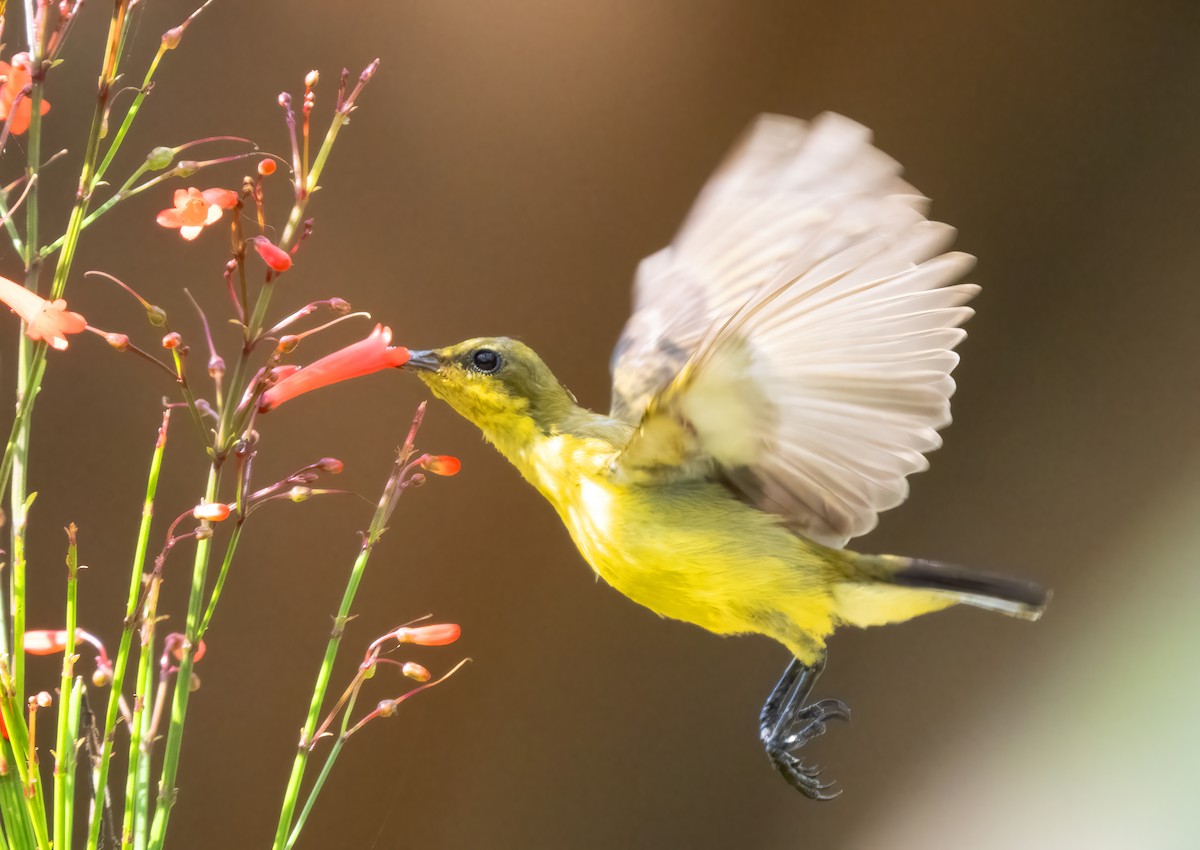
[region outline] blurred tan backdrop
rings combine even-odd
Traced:
[[[846,791],[831,805],[806,802],[772,772],[755,737],[758,706],[786,662],[785,651],[760,639],[723,639],[652,616],[594,580],[550,510],[472,430],[441,406],[431,406],[421,445],[463,458],[463,474],[407,496],[368,574],[335,683],[348,678],[361,646],[389,627],[426,612],[464,625],[459,647],[417,655],[437,671],[465,653],[476,660],[464,672],[350,743],[301,845],[312,848],[836,848],[1197,846],[1186,761],[1194,763],[1195,649],[1197,455],[1200,66],[1200,7],[1190,2],[536,2],[223,2],[210,7],[165,64],[125,168],[151,147],[220,132],[247,136],[282,154],[287,144],[275,97],[317,67],[323,74],[317,115],[328,116],[337,69],[383,58],[312,205],[317,229],[280,285],[279,310],[336,294],[394,326],[398,340],[422,348],[481,334],[513,334],[533,345],[586,405],[607,406],[607,355],[626,314],[635,262],[666,243],[710,169],[754,113],[840,111],[865,123],[981,261],[972,279],[984,286],[962,355],[954,424],[909,501],[857,545],[1018,572],[1055,586],[1054,606],[1036,627],[965,609],[888,629],[838,634],[818,695],[845,698],[856,714],[810,750]],[[176,848],[267,846],[327,629],[371,507],[348,499],[273,507],[254,517],[209,640],[187,739],[172,837]],[[37,418],[54,429],[34,446],[36,574],[30,624],[54,624],[61,618],[60,526],[79,522],[85,563],[82,622],[114,643],[161,386],[142,365],[84,338],[54,364]],[[262,421],[261,483],[326,454],[346,461],[344,484],[374,499],[422,389],[409,375],[387,373],[302,398]],[[140,197],[96,226],[76,266],[118,274],[191,326],[182,286],[220,310],[223,237],[214,232],[189,245],[152,223],[169,190]],[[77,143],[91,108],[96,48],[55,74],[46,149]],[[172,517],[201,493],[201,470],[181,421],[171,444],[159,516]],[[76,276],[69,297],[96,324],[153,338],[113,288]],[[190,4],[146,0],[132,73]],[[171,601],[181,612],[188,558],[169,566]],[[72,38],[97,45],[99,5]],[[279,178],[268,208],[280,215],[288,203]],[[233,167],[198,184],[237,186]],[[53,177],[69,192],[71,167]]]

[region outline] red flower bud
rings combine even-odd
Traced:
[[[274,173],[277,167],[275,161],[269,158],[265,158],[258,163],[257,170],[261,176],[268,176]]]
[[[410,643],[425,646],[438,646],[447,645],[456,641],[462,632],[458,624],[433,624],[424,626],[410,627],[401,627],[392,633],[392,637],[400,643]]]
[[[336,458],[324,458],[316,465],[323,471],[333,474],[339,474],[344,470],[344,465],[342,461]]]
[[[287,252],[275,245],[263,236],[256,236],[251,241],[255,250],[267,265],[276,272],[285,272],[292,266],[292,258]]]
[[[461,468],[461,463],[456,457],[445,455],[426,455],[421,461],[420,465],[424,469],[434,474],[442,476],[452,476],[458,473]]]

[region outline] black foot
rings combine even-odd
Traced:
[[[828,699],[806,706],[802,705],[823,669],[823,661],[810,667],[793,660],[765,703],[760,718],[760,736],[768,756],[776,768],[792,786],[811,799],[828,801],[841,793],[826,793],[834,784],[819,781],[821,770],[816,766],[804,764],[794,753],[810,740],[826,732],[826,723],[831,720],[850,720],[850,710],[841,700]]]

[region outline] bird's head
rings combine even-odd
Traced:
[[[575,400],[535,352],[522,342],[506,337],[486,337],[468,340],[445,348],[411,351],[411,359],[403,366],[406,370],[415,372],[434,394],[479,428],[487,439],[511,457],[511,452],[540,434],[548,434],[575,410]]]

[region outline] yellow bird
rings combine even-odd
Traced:
[[[709,180],[671,245],[641,262],[636,275],[634,310],[614,351],[612,408],[607,416],[582,408],[532,349],[510,337],[479,338],[435,350],[414,351],[406,367],[484,435],[555,508],[587,563],[611,586],[651,611],[723,634],[758,633],[784,644],[794,658],[762,708],[759,735],[773,764],[794,787],[816,800],[836,796],[795,753],[832,719],[848,719],[848,708],[838,699],[804,704],[826,660],[826,639],[838,625],[870,626],[899,622],[962,602],[1034,621],[1043,612],[1049,593],[1036,585],[931,561],[885,555],[863,555],[841,547],[875,527],[878,513],[901,503],[908,494],[907,476],[928,467],[924,455],[941,445],[937,430],[950,423],[951,374],[976,285],[956,283],[974,263],[968,255],[947,252],[955,231],[925,217],[927,201],[900,177],[900,165],[871,145],[869,130],[843,117],[826,113],[810,123],[774,114],[759,117]]]

